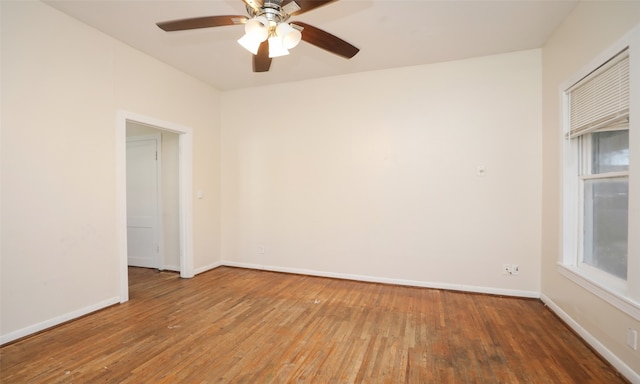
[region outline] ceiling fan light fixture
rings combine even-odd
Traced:
[[[297,29],[293,28],[290,24],[286,23],[279,23],[276,28],[276,34],[282,41],[282,45],[287,49],[291,49],[297,46],[301,40],[302,36],[301,32]]]
[[[245,26],[245,35],[237,41],[238,43],[250,52],[255,55],[257,54],[260,44],[268,38],[269,34],[269,22],[264,16],[260,16],[247,20]]]
[[[287,49],[283,44],[282,39],[276,35],[272,35],[268,40],[269,44],[269,58],[273,58],[287,55],[290,53]]]
[[[253,36],[257,39],[262,39],[259,41],[263,41],[267,39],[269,35],[270,26],[269,21],[266,17],[262,16],[258,16],[253,18],[246,21],[245,28],[245,33]]]
[[[259,40],[254,38],[253,36],[249,34],[245,34],[243,37],[236,41],[238,42],[238,43],[250,52],[255,55],[257,54],[259,47],[262,42],[262,41]]]

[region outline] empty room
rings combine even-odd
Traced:
[[[640,1],[568,1],[238,0],[180,1],[1,0],[0,5],[1,70],[0,151],[0,382],[5,383],[546,383],[640,383],[640,165],[640,85]]]

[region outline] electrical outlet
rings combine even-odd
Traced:
[[[628,346],[632,348],[634,350],[638,350],[638,333],[635,329],[629,328],[628,329],[627,336],[627,340],[626,341]]]
[[[259,245],[258,248],[258,253],[261,254],[265,254],[265,246],[263,245]]]
[[[507,275],[511,274],[511,265],[509,264],[503,264],[502,269],[502,274]]]
[[[518,275],[519,271],[519,266],[515,264],[512,264],[510,270],[510,274],[514,275]]]

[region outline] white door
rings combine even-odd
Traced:
[[[128,265],[133,266],[152,268],[161,268],[160,251],[159,170],[158,152],[160,147],[160,135],[148,135],[144,136],[127,138],[126,163],[127,209],[127,247]]]

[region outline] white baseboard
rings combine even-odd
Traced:
[[[358,281],[380,283],[417,287],[441,289],[459,291],[488,294],[530,298],[540,298],[540,292],[503,289],[495,288],[456,284],[438,283],[423,281],[387,278],[363,275],[337,273],[295,268],[279,267],[229,261],[222,260],[221,265],[235,267],[245,268],[269,271],[316,276]]]
[[[601,343],[591,334],[573,319],[548,297],[542,293],[541,299],[545,304],[570,327],[577,333],[594,349],[606,360],[612,365],[629,381],[634,384],[640,384],[640,373],[634,371]]]
[[[194,270],[194,275],[197,275],[210,270],[221,266],[224,265],[222,262],[217,262],[198,268]]]
[[[61,315],[56,317],[9,333],[5,335],[0,335],[0,346],[10,342],[36,333],[88,314],[115,304],[120,303],[120,297],[114,297],[75,311]]]

